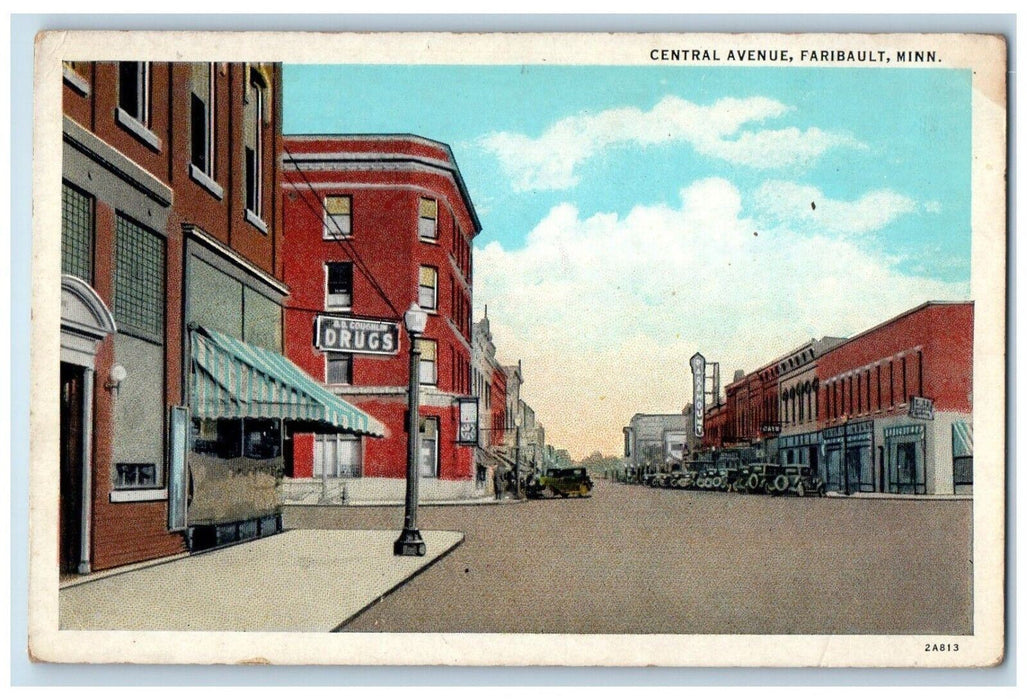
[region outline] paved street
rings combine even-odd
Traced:
[[[355,619],[343,631],[582,633],[890,634],[907,633],[965,634],[971,632],[971,501],[872,500],[780,497],[653,489],[598,481],[593,498],[537,501],[501,506],[439,506],[420,509],[421,528],[465,532],[463,545]],[[403,519],[400,507],[336,508],[298,507],[286,511],[286,527],[376,529],[393,527]]]

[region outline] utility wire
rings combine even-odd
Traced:
[[[333,240],[337,243],[348,253],[356,267],[370,283],[375,291],[385,302],[395,315],[397,320],[402,320],[403,315],[393,304],[350,241],[327,212],[322,200],[301,168],[299,163],[288,148],[283,143],[283,148],[288,158],[295,167],[307,190],[296,187],[304,204],[323,221],[331,221],[329,228],[333,226],[338,230],[330,231]],[[317,200],[317,205],[312,204],[305,195],[308,191]]]

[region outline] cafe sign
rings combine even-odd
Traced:
[[[932,399],[922,397],[910,396],[909,415],[912,418],[922,420],[934,420],[934,408]]]
[[[318,315],[315,321],[314,345],[320,351],[376,355],[397,355],[399,342],[399,323],[380,320]]]

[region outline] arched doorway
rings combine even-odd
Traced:
[[[95,358],[99,343],[116,329],[111,313],[95,291],[82,279],[64,274],[61,281],[60,430],[60,535],[59,552],[61,573],[88,573],[90,569],[90,504],[92,465],[93,408],[93,392],[95,380]]]

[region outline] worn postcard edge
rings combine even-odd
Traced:
[[[131,32],[47,32],[36,37],[34,124],[29,519],[29,654],[36,661],[114,663],[453,665],[966,667],[997,664],[1004,655],[1005,399],[1007,47],[1002,36],[961,34],[675,34],[559,34],[559,42],[544,34],[351,34],[244,32],[232,33],[135,31]],[[328,634],[286,633],[90,632],[58,630],[56,530],[58,485],[56,471],[58,409],[56,395],[59,348],[59,271],[62,60],[172,60],[279,61],[289,63],[650,65],[652,48],[689,46],[749,48],[796,47],[831,50],[840,46],[855,49],[895,48],[936,50],[945,58],[942,67],[973,71],[971,298],[975,301],[974,372],[975,475],[973,521],[973,634],[968,636],[904,635],[805,635],[785,636],[719,635]],[[960,642],[957,656],[924,654],[924,642]],[[864,64],[827,63],[822,68],[883,68]]]

